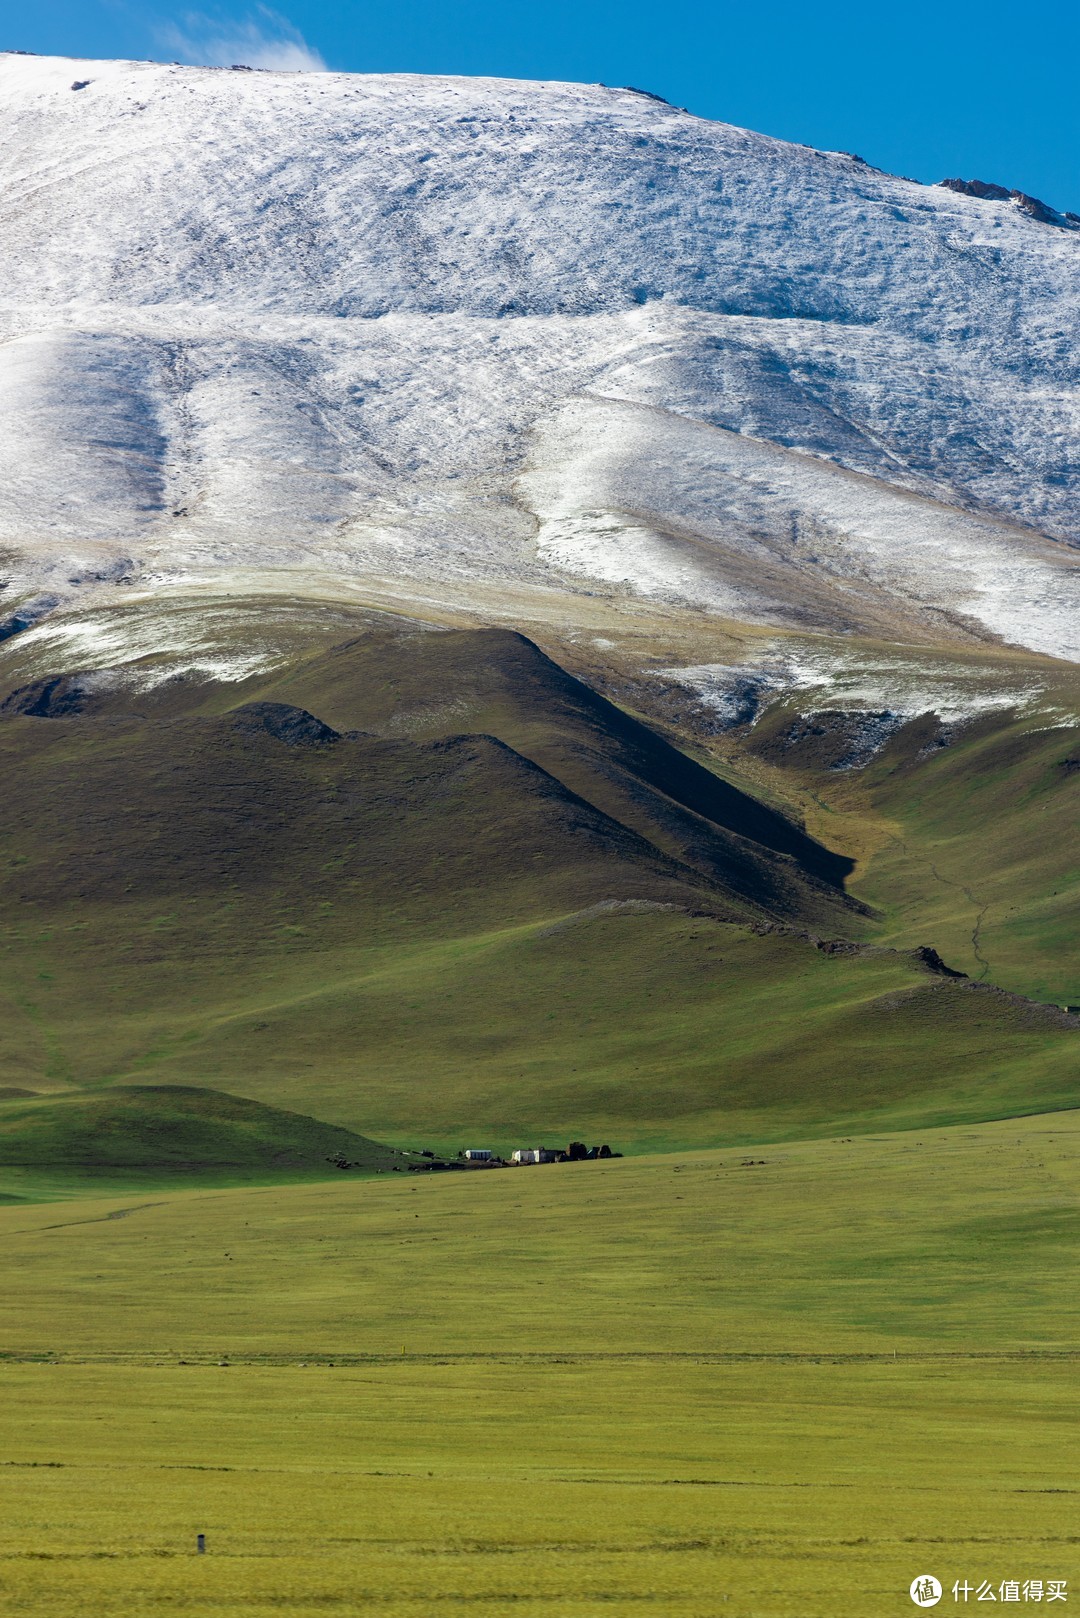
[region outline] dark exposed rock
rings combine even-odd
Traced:
[[[967,979],[967,974],[951,968],[946,965],[936,950],[932,946],[924,945],[911,952],[914,958],[932,972],[938,975],[956,979]]]
[[[34,620],[23,613],[17,612],[0,622],[0,643],[31,627]]]
[[[1023,211],[1040,222],[1051,224],[1060,224],[1061,216],[1054,210],[1040,200],[1019,191],[1013,191],[1010,195],[1013,202]]]
[[[16,689],[0,703],[0,714],[50,718],[68,717],[85,711],[87,694],[83,676],[76,674],[47,677]]]
[[[667,106],[673,105],[666,98],[654,92],[635,86],[628,85],[621,88],[630,92]]]
[[[0,620],[0,643],[32,627],[60,604],[60,597],[54,594],[41,594],[25,602],[4,619]]]
[[[940,186],[955,192],[987,200],[1009,200],[1010,192],[1006,187],[976,179],[966,180],[959,178],[947,178],[939,182]]]
[[[1080,757],[1071,756],[1059,761],[1058,767],[1064,774],[1072,774],[1080,770]]]
[[[755,749],[766,757],[808,768],[837,772],[860,768],[869,763],[906,721],[903,716],[886,711],[879,712],[832,710],[821,710],[796,718],[783,734],[771,736]]]
[[[244,705],[235,711],[233,717],[236,729],[251,736],[265,732],[289,747],[320,747],[332,745],[340,739],[339,733],[304,709],[283,703],[261,702]]]
[[[68,584],[74,586],[89,584],[107,583],[129,585],[133,583],[137,563],[130,557],[121,557],[108,564],[78,569],[68,577]]]
[[[983,200],[1010,201],[1018,208],[1036,221],[1066,229],[1080,228],[1080,216],[1068,212],[1060,213],[1039,199],[1017,189],[1009,189],[994,183],[956,178],[948,178],[938,183],[941,187]]]

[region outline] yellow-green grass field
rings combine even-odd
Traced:
[[[1067,1579],[1075,1602],[1080,1568],[1075,1414],[1080,1347],[1075,1252],[1080,1176],[1080,1116],[1063,1113],[933,1131],[472,1174],[115,1195],[0,1207],[6,1278],[0,1357],[0,1611],[137,1618],[184,1612],[210,1618],[339,1613],[638,1614],[876,1618],[913,1610],[906,1587],[919,1572],[952,1582]]]

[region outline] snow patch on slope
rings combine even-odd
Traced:
[[[714,716],[721,729],[754,723],[767,706],[782,693],[792,693],[800,711],[808,714],[822,710],[895,718],[898,724],[932,712],[947,725],[965,723],[985,713],[1013,711],[1050,718],[1061,713],[1047,681],[920,654],[907,658],[886,654],[874,656],[863,649],[847,652],[822,649],[811,642],[767,641],[756,658],[739,665],[708,664],[660,669],[655,672],[692,693],[702,709]]]
[[[852,161],[699,119],[634,93],[589,86],[371,75],[242,73],[133,63],[90,63],[0,55],[0,543],[6,560],[3,600],[108,606],[126,579],[151,590],[211,574],[313,572],[350,590],[367,577],[616,591],[778,626],[1000,638],[1063,657],[1080,658],[1080,275],[1080,239],[999,204],[894,179]]]
[[[540,428],[535,456],[537,468],[518,483],[540,518],[539,555],[577,573],[760,622],[790,622],[795,615],[808,625],[855,627],[891,610],[932,623],[944,613],[976,620],[1004,639],[1064,657],[1080,659],[1080,557],[1056,554],[1038,535],[945,505],[929,494],[896,487],[790,449],[653,408],[613,399],[576,400]]]

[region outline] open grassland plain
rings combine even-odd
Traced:
[[[1065,1422],[1074,1400],[1075,1364],[1036,1366],[961,1360],[957,1364],[715,1364],[686,1359],[621,1363],[429,1362],[329,1368],[136,1370],[33,1366],[3,1372],[19,1414],[9,1430],[0,1545],[0,1611],[114,1618],[181,1612],[229,1618],[242,1614],[521,1612],[544,1614],[783,1615],[787,1618],[896,1615],[912,1610],[906,1588],[917,1574],[991,1582],[1039,1576],[1075,1581],[1080,1570],[1075,1517],[1075,1454]],[[207,1534],[208,1555],[194,1555],[196,1532]]]
[[[1071,1579],[1080,1575],[1075,1428],[1080,1302],[1074,1289],[1080,1118],[1066,1112],[973,1127],[517,1171],[186,1191],[0,1208],[7,1276],[0,1374],[4,1413],[0,1611],[114,1617],[185,1612],[213,1618],[370,1611],[403,1616],[451,1611],[808,1618],[905,1613],[916,1573],[953,1580]]]

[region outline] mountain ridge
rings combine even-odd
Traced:
[[[1076,435],[1080,414],[1078,238],[1014,206],[881,174],[864,163],[701,119],[634,91],[582,85],[369,75],[252,72],[0,56],[0,285],[0,477],[6,657],[35,658],[40,673],[133,662],[163,613],[201,602],[233,627],[227,651],[173,646],[171,664],[235,680],[281,656],[269,620],[259,629],[235,610],[284,589],[314,623],[314,597],[347,607],[375,587],[400,611],[415,591],[483,615],[490,600],[552,591],[568,627],[586,622],[596,600],[771,626],[962,644],[987,640],[1080,658]]]

